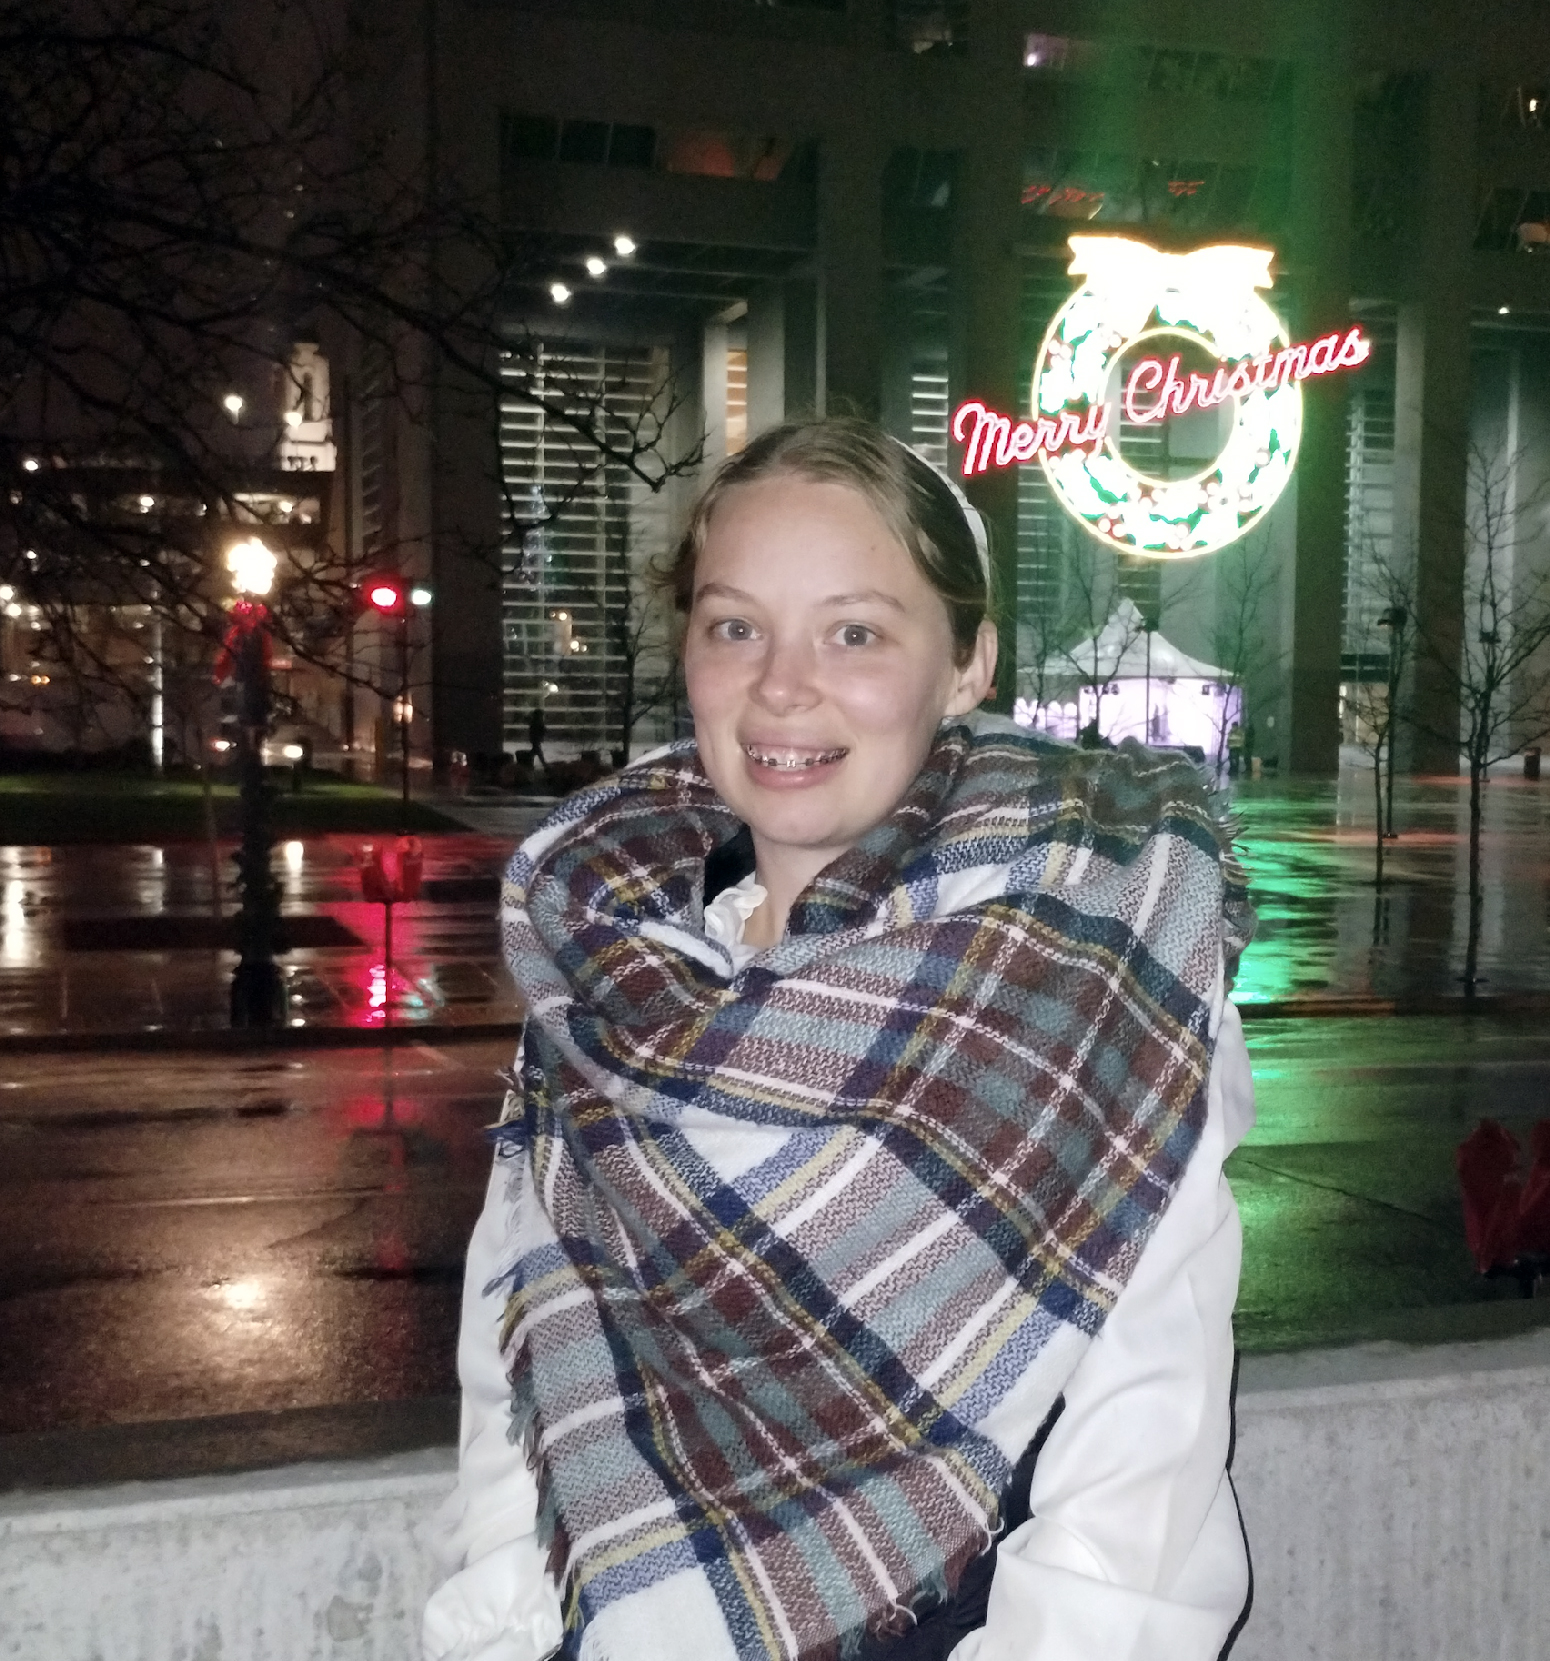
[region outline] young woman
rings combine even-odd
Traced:
[[[754,1661],[1215,1661],[1244,1606],[1248,1564],[1226,1466],[1239,1230],[1220,1166],[1253,1112],[1246,1054],[1226,986],[1251,917],[1205,789],[1191,767],[1136,747],[1084,754],[974,712],[992,685],[996,654],[979,523],[946,479],[873,427],[826,421],[769,432],[724,466],[698,506],[672,571],[695,734],[564,803],[512,861],[504,901],[505,946],[529,1016],[485,1210],[470,1248],[460,1362],[464,1401],[460,1483],[444,1517],[450,1575],[425,1615],[428,1661]]]

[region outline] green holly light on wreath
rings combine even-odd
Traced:
[[[1301,432],[1301,381],[1357,366],[1369,358],[1371,345],[1358,327],[1295,346],[1258,290],[1271,286],[1269,250],[1222,244],[1175,255],[1123,237],[1071,236],[1072,274],[1086,279],[1055,316],[1034,365],[1031,420],[1016,422],[977,401],[967,401],[953,415],[953,438],[964,446],[963,475],[1037,459],[1061,503],[1092,533],[1119,551],[1171,560],[1221,550],[1250,530],[1277,500],[1291,478]],[[1232,416],[1226,442],[1212,459],[1184,478],[1151,477],[1120,453],[1119,432],[1161,428],[1176,418],[1231,404]],[[1153,341],[1170,349],[1131,359],[1121,388],[1114,374],[1122,358]],[[1205,374],[1185,368],[1181,345],[1216,366]]]

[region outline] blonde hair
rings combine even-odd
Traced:
[[[858,491],[869,501],[948,609],[958,666],[968,662],[980,625],[991,611],[989,557],[963,497],[944,476],[877,425],[848,417],[784,424],[766,432],[720,466],[698,501],[683,535],[661,576],[678,612],[687,614],[693,604],[695,571],[715,509],[725,495],[738,486],[785,472],[812,481],[841,483]]]

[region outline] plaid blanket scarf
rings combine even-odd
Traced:
[[[502,896],[505,948],[528,1011],[518,1079],[500,1135],[510,1172],[503,1348],[512,1361],[513,1416],[540,1479],[540,1529],[565,1600],[568,1651],[588,1661],[828,1661],[946,1597],[998,1528],[998,1503],[1022,1445],[1003,1446],[1008,1425],[1037,1425],[1106,1317],[1179,1180],[1201,1130],[1222,963],[1244,943],[1250,914],[1202,779],[1190,765],[1128,745],[1117,753],[1078,753],[997,722],[946,726],[904,801],[798,899],[785,937],[739,971],[703,931],[705,857],[739,830],[685,743],[569,800],[517,853]],[[943,913],[938,889],[966,883],[987,898]]]

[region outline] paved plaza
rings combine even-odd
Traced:
[[[1347,766],[1337,781],[1230,781],[1234,809],[1243,826],[1240,845],[1261,923],[1235,992],[1240,1004],[1262,1006],[1292,1001],[1312,1006],[1341,999],[1403,1002],[1463,996],[1469,920],[1467,889],[1468,779],[1395,780],[1396,839],[1388,844],[1383,888],[1374,887],[1374,803],[1370,771]],[[1504,770],[1492,778],[1484,793],[1479,994],[1488,998],[1550,992],[1550,786]]]
[[[1386,1006],[1462,997],[1467,938],[1467,780],[1398,781],[1398,839],[1390,844],[1384,888],[1374,888],[1371,776],[1348,767],[1336,781],[1228,781],[1261,925],[1234,992],[1251,1015]],[[171,842],[160,846],[0,847],[0,1040],[138,1033],[214,1032],[225,1028],[232,953],[209,949],[101,949],[107,932],[94,926],[128,918],[209,918],[211,872],[203,843]],[[275,853],[285,915],[332,919],[342,943],[298,946],[283,958],[292,1028],[454,1027],[516,1021],[519,1015],[499,955],[495,918],[499,873],[513,845],[541,818],[542,806],[494,799],[437,802],[470,825],[466,832],[425,837],[426,900],[397,910],[392,975],[384,963],[382,909],[361,901],[357,867],[361,836],[334,835],[282,843]],[[1479,997],[1498,1000],[1550,993],[1550,786],[1503,774],[1486,791]]]

